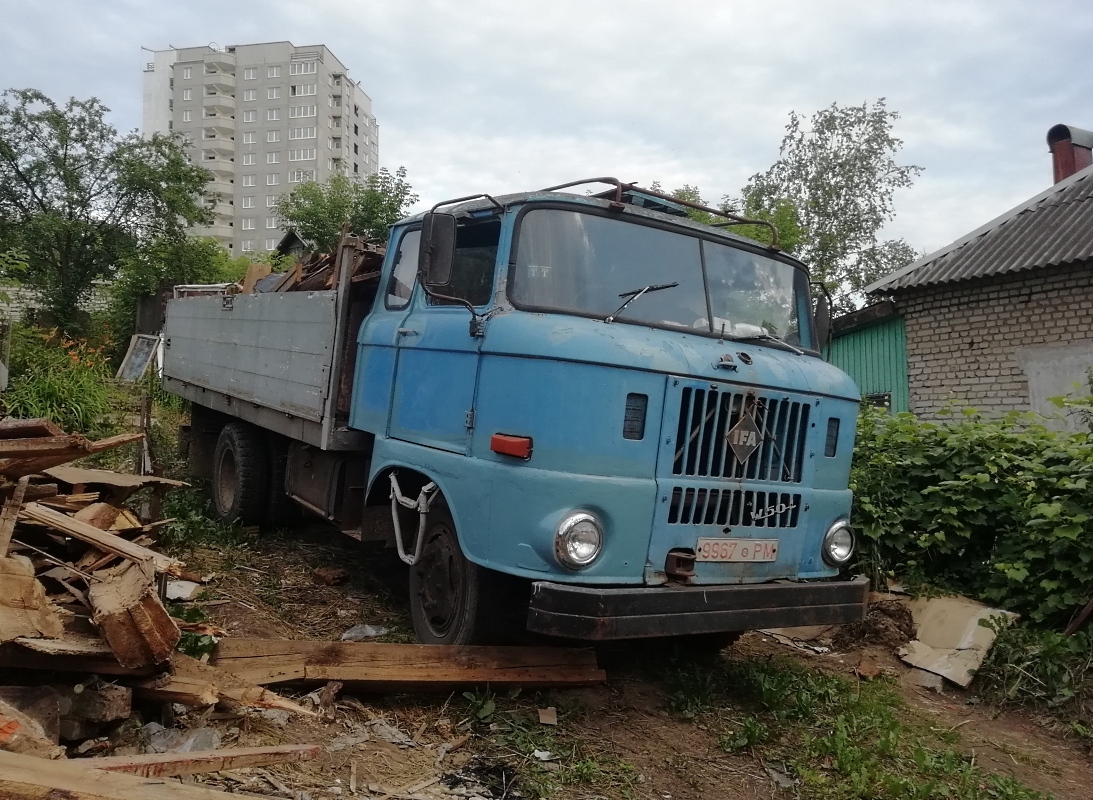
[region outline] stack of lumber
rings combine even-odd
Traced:
[[[181,634],[155,592],[156,575],[179,574],[183,563],[151,549],[153,531],[165,521],[142,521],[123,502],[134,492],[149,485],[158,493],[181,483],[161,478],[123,475],[112,472],[63,466],[66,462],[142,439],[142,434],[127,434],[93,442],[77,434],[66,434],[48,420],[0,419],[0,580],[0,659],[15,660],[32,653],[94,658],[108,656],[125,668],[141,668],[167,662]]]
[[[353,285],[377,281],[386,249],[385,245],[370,242],[345,234],[333,253],[314,253],[301,258],[293,267],[282,273],[270,274],[269,265],[254,265],[240,285],[239,291],[243,293],[329,290],[337,287],[341,272],[339,266],[342,258],[348,259],[346,274]]]

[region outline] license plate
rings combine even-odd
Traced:
[[[777,539],[698,538],[696,550],[696,561],[745,562],[771,562],[776,560],[779,542]]]

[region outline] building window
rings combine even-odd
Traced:
[[[307,84],[298,84],[290,86],[290,96],[312,96],[317,94],[317,84],[313,83]]]
[[[244,80],[255,80],[257,77],[257,67],[249,67],[244,69]]]
[[[267,109],[267,121],[275,121],[280,120],[279,109]]]
[[[267,174],[266,186],[270,186],[279,185],[279,177],[276,173]]]
[[[246,196],[242,198],[242,208],[254,208],[254,196]]]
[[[355,161],[354,166],[354,173],[359,173],[359,166]]]
[[[289,173],[289,183],[295,183],[315,181],[315,170],[294,170]]]
[[[354,136],[359,135],[359,132],[358,125],[355,124],[353,127],[354,131]]]
[[[255,101],[257,98],[257,89],[248,89],[243,91],[243,101]]]
[[[300,118],[313,117],[317,116],[317,106],[313,105],[306,105],[304,106],[298,106],[290,107],[290,118]]]
[[[252,218],[243,218],[241,226],[242,230],[255,230],[255,220]]]
[[[267,152],[267,164],[276,164],[280,163],[280,156],[279,152]]]
[[[252,153],[242,154],[242,165],[255,165],[256,161],[256,154]]]
[[[247,187],[252,187],[256,185],[255,180],[256,176],[252,175],[246,175],[242,177],[242,186]]]
[[[271,130],[267,132],[267,143],[273,143],[280,141],[280,130]]]
[[[313,126],[307,127],[291,128],[289,138],[292,139],[310,139],[317,138],[317,128]]]
[[[241,247],[242,251],[248,252],[252,252],[255,248],[255,244],[254,240],[242,240]]]
[[[245,123],[252,123],[257,121],[257,114],[256,110],[248,110],[243,112],[242,117],[242,121]]]
[[[184,110],[182,113],[182,122],[192,122],[192,112],[189,110]]]
[[[280,99],[280,87],[269,87],[267,90],[267,99]]]
[[[271,208],[275,207],[277,203],[278,197],[277,195],[266,195],[266,207]]]
[[[266,217],[266,229],[275,229],[279,227],[276,217]]]
[[[243,138],[242,140],[244,144],[254,144],[256,141],[256,133],[253,131],[243,133]]]
[[[358,145],[355,143],[354,142],[353,149],[354,154],[359,154]]]
[[[272,251],[276,249],[279,240],[276,238],[267,238],[265,241],[265,249],[268,251]]]
[[[182,90],[182,98],[184,101],[188,101],[192,99],[192,89],[188,88]]]
[[[271,66],[267,67],[267,78],[277,78],[281,77],[281,68],[278,64],[278,66]]]
[[[307,62],[296,62],[290,63],[289,75],[315,74],[317,71],[317,61],[309,61]]]
[[[190,79],[192,76],[192,67],[184,67],[182,71],[182,79]]]
[[[289,151],[289,161],[315,160],[317,156],[317,152],[316,148],[303,148],[301,149],[294,149]]]

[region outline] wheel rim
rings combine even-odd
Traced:
[[[441,638],[447,635],[457,621],[463,604],[464,586],[461,554],[454,533],[446,523],[439,523],[430,530],[423,548],[421,560],[416,567],[420,582],[419,596],[423,619],[433,636]]]
[[[217,472],[217,479],[216,490],[218,510],[223,514],[229,513],[234,504],[237,482],[237,469],[233,451],[227,447],[220,456]]]

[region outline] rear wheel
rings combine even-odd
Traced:
[[[466,645],[495,643],[504,637],[503,617],[497,612],[507,606],[500,605],[506,584],[504,577],[471,562],[463,555],[450,512],[442,502],[437,502],[429,513],[420,561],[410,568],[409,583],[411,614],[417,640],[425,644]]]
[[[243,422],[231,422],[224,426],[220,433],[214,454],[212,488],[214,507],[219,520],[226,523],[240,522],[246,526],[260,523],[268,501],[269,475],[269,464],[265,439],[261,432]]]

